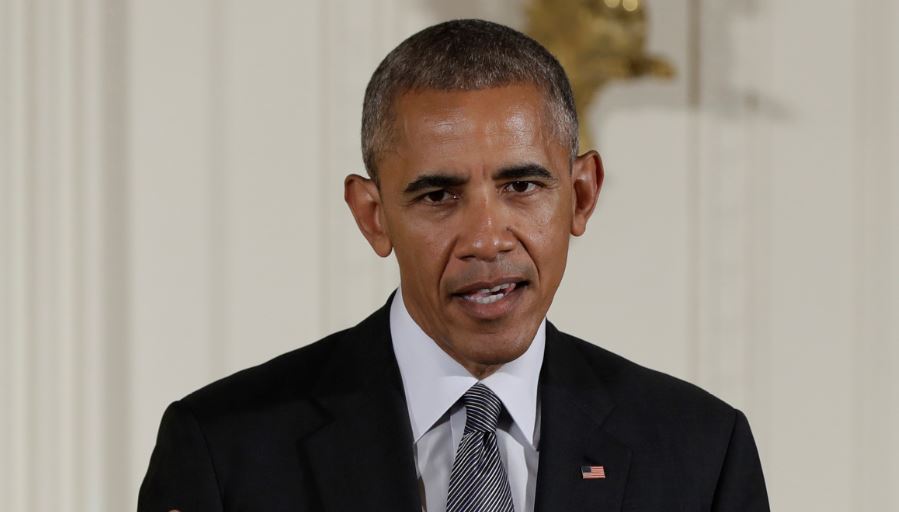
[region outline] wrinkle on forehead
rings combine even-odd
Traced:
[[[544,131],[546,127],[545,120],[540,114],[540,112],[530,112],[526,109],[513,106],[503,118],[500,126],[490,127],[496,129],[497,135],[501,136],[504,143],[516,146],[535,145],[540,144],[545,140]]]
[[[423,113],[419,111],[403,112],[400,116],[400,139],[413,144],[417,140],[423,139],[451,143],[456,139],[466,139],[487,142],[495,141],[520,145],[543,138],[543,130],[547,128],[542,112],[513,102],[505,110],[484,112],[472,105],[442,106],[435,111]]]
[[[439,91],[429,90],[408,92],[396,100],[394,120],[393,141],[384,153],[409,163],[416,162],[411,169],[432,169],[435,165],[447,169],[462,165],[463,160],[473,164],[478,156],[490,159],[504,154],[514,160],[520,159],[544,161],[541,157],[556,152],[559,141],[555,134],[544,94],[534,86],[519,85],[475,91]],[[509,149],[517,152],[517,157],[507,153]]]
[[[403,134],[406,140],[410,140],[410,135],[414,133],[439,139],[448,139],[457,138],[476,129],[476,123],[467,115],[464,108],[445,108],[438,112],[416,118],[412,116],[403,115]]]

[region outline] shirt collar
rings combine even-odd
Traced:
[[[446,353],[428,336],[412,318],[406,309],[401,290],[397,289],[390,311],[390,327],[393,346],[403,382],[414,442],[418,441],[459,399],[471,386],[478,382],[465,368]],[[499,397],[514,422],[530,443],[534,446],[538,383],[545,347],[545,317],[527,350],[518,358],[506,364],[481,382],[488,387]]]

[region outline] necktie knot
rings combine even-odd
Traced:
[[[495,433],[497,427],[497,423],[503,407],[502,403],[498,396],[486,386],[481,383],[477,383],[468,390],[462,397],[466,410],[466,419],[465,432],[474,432]]]

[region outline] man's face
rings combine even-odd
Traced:
[[[574,164],[580,175],[570,173],[568,148],[554,134],[542,92],[533,86],[521,84],[476,91],[417,91],[404,94],[395,101],[394,139],[379,157],[378,217],[381,253],[394,249],[400,269],[403,297],[412,317],[445,351],[475,375],[484,376],[502,364],[517,358],[527,349],[551,303],[565,269],[570,234],[580,234],[593,207],[602,171],[594,172],[595,191],[584,216],[584,203],[577,198],[584,165],[583,156]],[[595,170],[599,159],[593,152],[587,166]]]

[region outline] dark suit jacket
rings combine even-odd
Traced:
[[[420,511],[412,438],[400,375],[390,342],[389,303],[356,326],[209,385],[170,405],[164,414],[148,471],[139,492],[139,512],[280,511]],[[537,511],[768,511],[766,491],[756,448],[745,415],[695,386],[637,365],[607,351],[563,333],[547,323],[545,361],[540,375],[541,425],[536,501]],[[581,479],[582,465],[605,466],[606,479]]]

